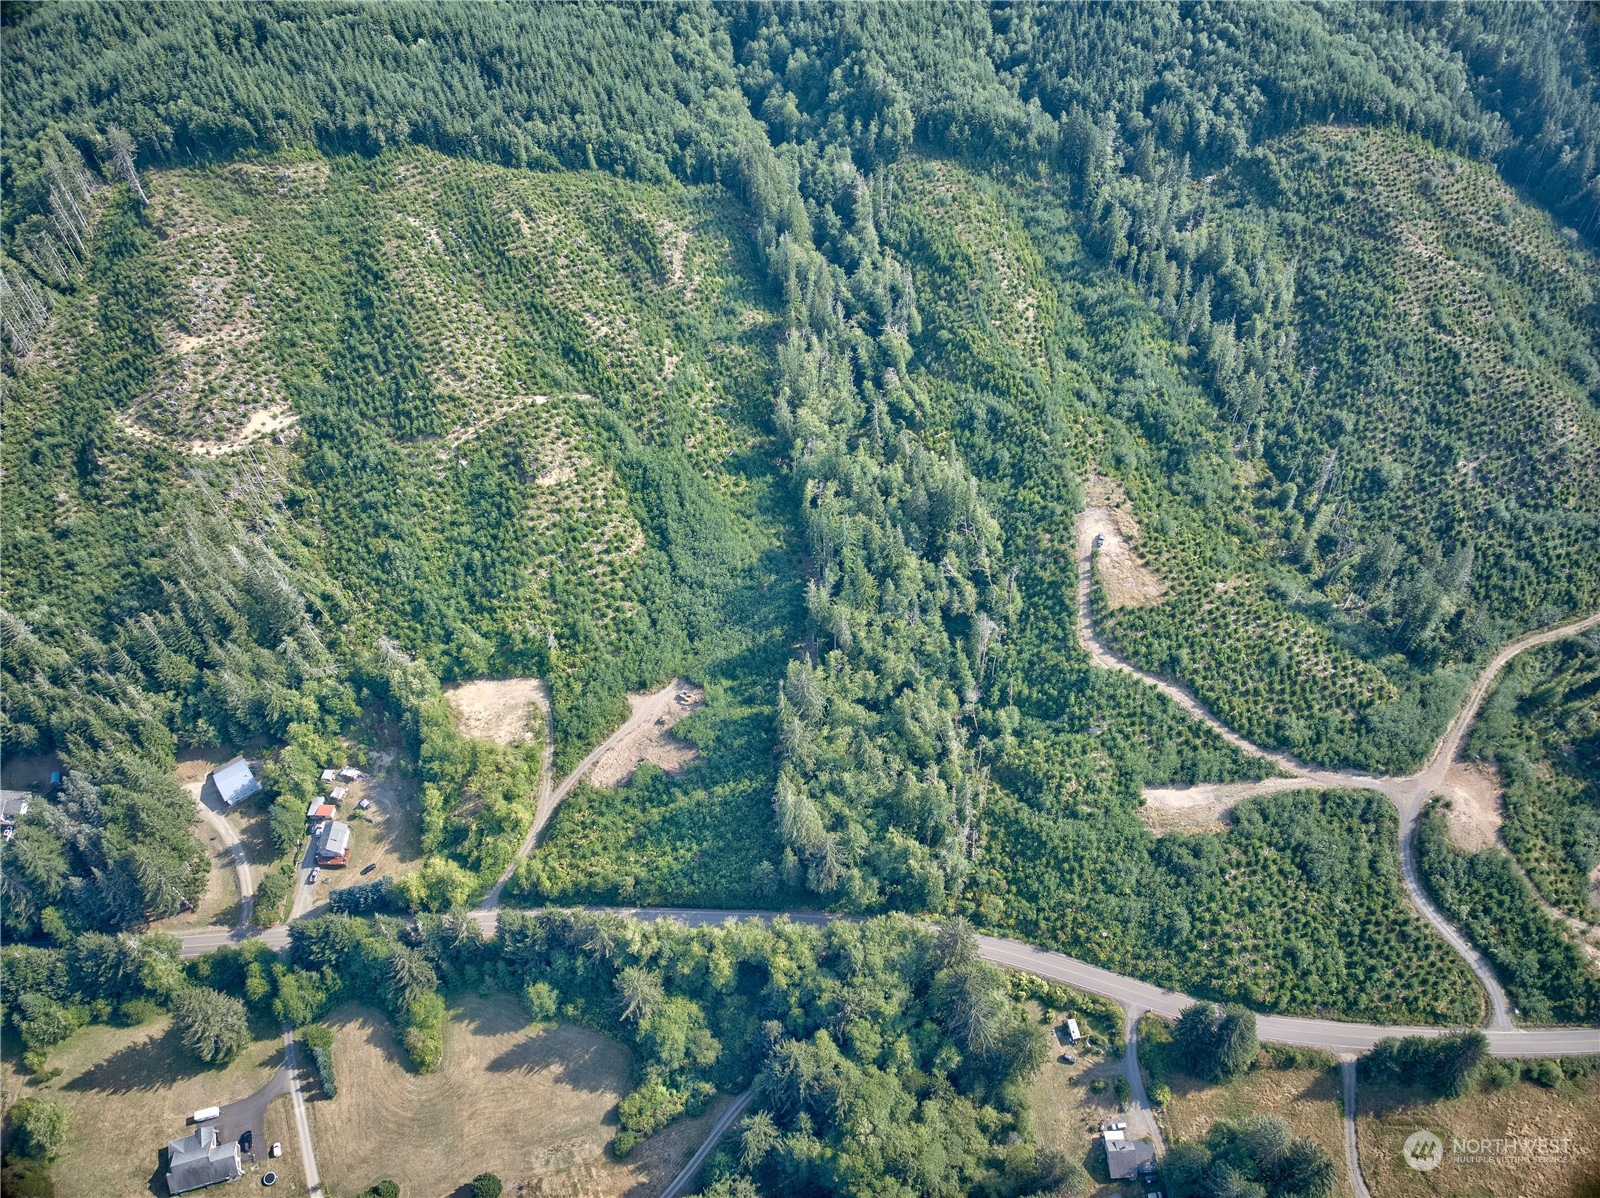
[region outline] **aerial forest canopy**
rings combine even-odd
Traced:
[[[516,900],[736,904],[959,914],[1160,983],[1267,1009],[1439,1023],[1476,1019],[1480,999],[1466,966],[1402,901],[1395,812],[1374,794],[1316,789],[1250,800],[1220,830],[1157,837],[1141,813],[1145,787],[1264,779],[1275,770],[1130,676],[1093,667],[1076,633],[1080,613],[1127,660],[1177,680],[1251,742],[1323,765],[1402,773],[1424,760],[1480,666],[1509,639],[1600,607],[1600,21],[1575,4],[888,5],[53,5],[5,7],[0,231],[4,343],[0,742],[8,762],[59,759],[68,782],[3,851],[6,936],[55,938],[138,927],[204,892],[206,863],[167,775],[184,748],[251,745],[264,758],[278,853],[292,852],[328,746],[388,720],[419,788],[425,867],[397,895],[435,912],[485,895],[535,819],[537,755],[470,742],[455,726],[440,683],[517,674],[548,681],[561,775],[628,715],[627,692],[692,676],[709,701],[684,729],[703,759],[680,777],[644,770],[625,792],[579,788],[508,884]],[[1123,576],[1098,567],[1079,613],[1077,520],[1087,505],[1110,512],[1131,550]],[[1560,906],[1595,836],[1573,815],[1535,877]],[[1546,733],[1532,715],[1484,751],[1512,756]],[[1545,1006],[1593,1019],[1584,987]]]

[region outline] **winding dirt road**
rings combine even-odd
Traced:
[[[1153,685],[1235,747],[1273,762],[1286,777],[1217,787],[1175,788],[1157,792],[1169,803],[1195,791],[1196,806],[1235,802],[1308,784],[1316,788],[1377,790],[1393,801],[1400,818],[1400,855],[1404,887],[1412,904],[1468,963],[1489,997],[1492,1027],[1503,1030],[1513,1027],[1509,1001],[1490,964],[1461,934],[1428,897],[1418,877],[1413,848],[1417,822],[1429,798],[1436,793],[1497,676],[1514,657],[1528,649],[1577,634],[1600,625],[1600,611],[1556,628],[1527,634],[1507,644],[1490,659],[1469,690],[1453,719],[1421,770],[1406,776],[1386,776],[1313,767],[1286,753],[1267,750],[1246,741],[1217,719],[1190,691],[1173,680],[1150,674],[1109,650],[1096,636],[1090,613],[1095,537],[1114,527],[1109,508],[1091,507],[1080,513],[1077,524],[1078,555],[1077,624],[1080,643],[1096,664],[1129,673]]]

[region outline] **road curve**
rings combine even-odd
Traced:
[[[1435,905],[1421,883],[1414,856],[1415,828],[1428,800],[1437,790],[1500,671],[1521,652],[1600,626],[1600,611],[1555,628],[1526,634],[1502,647],[1482,669],[1423,767],[1411,775],[1389,776],[1317,768],[1286,753],[1262,749],[1232,731],[1207,709],[1192,692],[1174,681],[1151,675],[1108,649],[1096,636],[1090,613],[1096,535],[1115,530],[1106,507],[1089,507],[1078,515],[1077,627],[1081,645],[1095,664],[1128,673],[1157,688],[1235,747],[1270,761],[1286,776],[1224,787],[1229,802],[1292,788],[1296,780],[1317,788],[1370,789],[1384,793],[1396,807],[1400,823],[1399,851],[1403,886],[1413,907],[1469,965],[1488,997],[1491,1027],[1504,1031],[1514,1027],[1509,1000],[1491,964]]]
[[[989,935],[976,936],[980,956],[999,967],[1029,973],[1111,999],[1128,1010],[1149,1011],[1171,1020],[1198,999],[1015,940]],[[1434,1026],[1379,1025],[1280,1015],[1258,1015],[1257,1024],[1261,1040],[1326,1051],[1336,1055],[1366,1052],[1382,1038],[1406,1035],[1437,1036],[1451,1029]],[[1600,1028],[1586,1027],[1486,1029],[1490,1054],[1509,1058],[1600,1055]],[[754,919],[766,923],[780,917],[814,926],[856,917],[837,916],[811,911],[785,912],[722,909],[585,907],[578,910],[645,920],[674,920],[690,927],[716,927],[730,920]],[[227,929],[207,929],[181,937],[184,957],[191,957],[240,940],[240,933]],[[494,933],[500,909],[476,909],[471,913],[486,933]],[[259,938],[278,950],[288,945],[288,928],[266,929]]]

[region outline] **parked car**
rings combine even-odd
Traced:
[[[1068,1065],[1072,1065],[1077,1063],[1077,1056],[1071,1053],[1063,1053],[1059,1058],[1061,1062]]]
[[[1103,533],[1095,536],[1092,546],[1095,549],[1099,549],[1103,547],[1105,538]]]
[[[253,1147],[253,1131],[246,1129],[239,1137],[238,1141],[241,1151],[246,1152],[250,1152]]]
[[[320,875],[320,867],[313,867],[309,872],[307,876],[307,885],[315,885]]]
[[[367,865],[359,871],[361,876],[364,876],[371,873],[377,868],[377,864],[374,862]]]
[[[274,1158],[281,1157],[283,1148],[281,1142],[273,1142],[269,1150],[269,1157]]]

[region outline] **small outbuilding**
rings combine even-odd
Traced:
[[[199,1127],[192,1135],[168,1143],[168,1168],[166,1179],[169,1192],[174,1195],[235,1179],[243,1175],[242,1153],[238,1142],[221,1143],[216,1128],[210,1124]]]
[[[0,832],[7,841],[14,835],[17,819],[27,814],[32,796],[30,792],[13,790],[0,790]]]
[[[348,865],[351,833],[349,825],[336,820],[330,820],[323,827],[315,855],[317,866]]]
[[[235,758],[213,772],[211,778],[223,802],[230,807],[260,792],[262,788],[243,756]]]
[[[346,796],[349,789],[345,786],[342,785],[333,787],[328,796],[336,803],[342,801]]]
[[[361,770],[353,767],[347,767],[340,770],[338,776],[342,781],[351,782],[361,780],[364,776]]]
[[[332,768],[322,770],[320,776],[322,783],[330,783],[334,782],[337,776],[337,771]]]
[[[308,807],[307,820],[321,820],[332,819],[336,813],[336,809],[330,804],[321,800],[313,800]]]

